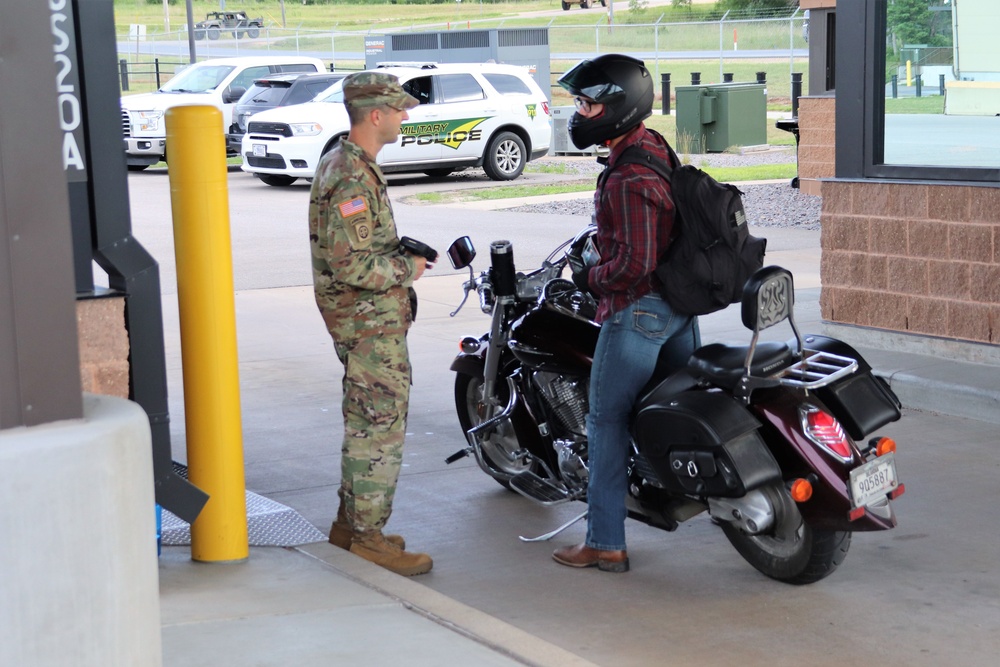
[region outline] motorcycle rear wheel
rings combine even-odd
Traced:
[[[507,454],[519,450],[521,447],[510,423],[506,422],[498,426],[498,437],[493,437],[483,445],[482,454],[491,468],[497,470],[500,474],[489,473],[499,484],[509,489],[509,479],[518,473],[533,469],[534,463],[530,462],[526,463],[521,460],[511,461]],[[457,372],[455,384],[455,402],[461,428],[465,432],[484,421],[485,406],[482,400],[483,378]],[[503,407],[508,399],[508,388],[505,381],[497,386],[497,391]]]
[[[795,585],[802,585],[816,582],[832,574],[845,559],[850,546],[852,533],[848,531],[836,531],[816,529],[804,522],[794,503],[783,486],[766,490],[776,509],[776,522],[774,528],[766,534],[750,535],[731,522],[720,522],[721,527],[728,540],[746,561],[763,574],[773,579]]]

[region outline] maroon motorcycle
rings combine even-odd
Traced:
[[[761,268],[747,283],[741,305],[743,324],[753,333],[749,345],[708,344],[696,350],[682,369],[659,366],[636,404],[631,424],[632,442],[627,503],[629,517],[668,531],[706,510],[744,559],[768,577],[793,584],[813,583],[832,573],[846,557],[853,532],[891,529],[896,522],[891,502],[905,491],[896,474],[894,441],[871,434],[900,417],[900,402],[854,348],[831,337],[800,334],[793,319],[793,275],[779,266]],[[510,241],[491,243],[491,269],[476,276],[471,266],[476,252],[467,236],[456,240],[447,253],[455,269],[470,268],[464,296],[476,291],[483,312],[492,316],[490,331],[479,337],[466,337],[454,362],[456,408],[469,445],[447,459],[450,463],[472,453],[482,469],[501,484],[544,506],[586,499],[588,467],[586,423],[589,375],[599,330],[594,299],[560,276],[568,261],[567,248],[582,248],[595,231],[591,226],[556,249],[535,272],[516,273]],[[759,341],[761,331],[786,321],[795,336],[786,342]],[[524,541],[547,540],[583,517],[586,512],[550,533]]]

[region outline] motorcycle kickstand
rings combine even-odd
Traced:
[[[584,512],[554,530],[534,538],[527,538],[523,536],[519,536],[519,539],[524,542],[537,542],[549,540],[574,524],[587,516],[588,512],[584,510]]]

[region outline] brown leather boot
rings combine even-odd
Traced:
[[[404,576],[412,576],[426,573],[432,569],[433,562],[430,556],[423,553],[407,552],[392,543],[379,531],[372,532],[355,536],[350,548],[350,552],[391,571]]]
[[[345,550],[349,550],[353,539],[356,534],[345,518],[342,522],[339,516],[331,526],[328,541],[335,546]],[[401,535],[389,534],[384,536],[386,540],[401,549],[405,549],[405,540]]]
[[[626,551],[606,551],[594,549],[583,544],[557,548],[552,555],[553,559],[560,564],[577,568],[597,567],[600,571],[622,573],[629,571],[629,560]]]
[[[346,510],[343,501],[343,491],[339,489],[338,494],[340,498],[337,515],[331,527],[328,541],[335,546],[345,550],[349,550],[355,533],[347,517]],[[401,549],[405,549],[405,540],[402,536],[393,534],[385,535],[385,539],[399,547]]]

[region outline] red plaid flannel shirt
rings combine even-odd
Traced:
[[[590,288],[600,296],[596,321],[601,322],[654,289],[653,269],[669,244],[673,227],[674,208],[669,185],[655,172],[637,164],[626,164],[614,170],[595,194],[595,203],[597,230],[596,243],[601,256],[600,264],[590,270],[588,276]],[[641,123],[612,149],[607,161],[609,170],[628,146],[637,145],[671,164],[665,144]]]

